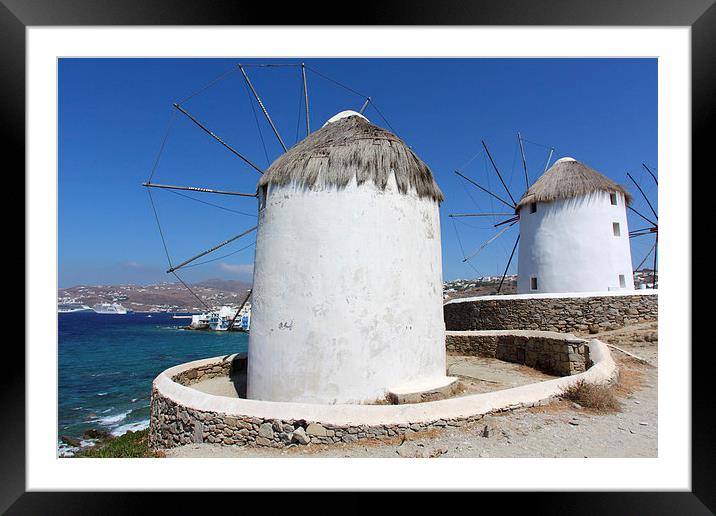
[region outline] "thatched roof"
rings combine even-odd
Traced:
[[[440,203],[443,199],[443,195],[427,165],[422,161],[395,135],[369,122],[365,117],[354,112],[340,113],[320,129],[312,133],[273,162],[260,179],[258,186],[292,183],[307,187],[317,185],[345,187],[355,176],[359,185],[370,180],[381,189],[385,189],[391,170],[395,173],[398,188],[401,193],[407,193],[413,188],[419,197],[430,197]]]
[[[523,206],[535,202],[548,202],[561,199],[566,199],[601,191],[611,193],[617,192],[622,193],[625,197],[627,204],[631,202],[631,196],[624,187],[616,183],[590,167],[572,158],[563,158],[558,160],[530,187],[517,204],[517,212]]]

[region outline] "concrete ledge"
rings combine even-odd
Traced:
[[[154,380],[150,410],[150,445],[157,449],[204,441],[224,445],[251,445],[280,447],[290,444],[353,442],[359,439],[388,437],[431,428],[462,425],[478,420],[486,414],[522,407],[544,404],[561,393],[563,389],[582,380],[591,383],[608,383],[616,378],[617,368],[606,345],[597,340],[587,342],[592,366],[583,373],[499,391],[429,402],[401,405],[327,405],[280,402],[270,402],[210,395],[175,382],[173,378],[188,370],[227,362],[228,357],[211,358],[178,365],[164,371]]]
[[[507,295],[500,295],[478,296],[466,298],[458,298],[452,299],[444,303],[444,305],[457,303],[492,300],[515,300],[538,299],[580,299],[594,297],[617,297],[640,296],[658,296],[658,290],[638,289],[633,290],[623,290],[603,292],[558,293],[513,294]]]
[[[389,400],[394,404],[420,403],[443,398],[453,394],[459,378],[446,376],[435,380],[415,382],[389,389],[388,394]]]

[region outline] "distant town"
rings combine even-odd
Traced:
[[[197,298],[201,299],[207,306],[212,307],[227,305],[240,305],[247,291],[250,287],[249,283],[233,280],[211,279],[189,285],[194,294],[179,282],[164,282],[152,285],[135,285],[131,284],[107,286],[103,285],[89,286],[81,285],[58,290],[58,304],[78,303],[90,307],[97,303],[119,303],[127,309],[136,312],[202,312],[207,309]]]
[[[443,294],[444,301],[457,298],[473,297],[489,295],[496,295],[502,276],[485,276],[474,279],[456,279],[444,283]],[[653,280],[653,271],[650,269],[645,269],[634,272],[634,282],[635,288],[640,289],[644,285],[651,289]],[[517,275],[506,275],[500,293],[505,295],[516,293],[517,280]],[[658,271],[657,273],[657,288],[658,286]]]
[[[202,312],[207,308],[197,300],[197,296],[208,306],[240,305],[247,291],[250,287],[249,283],[233,280],[210,279],[190,285],[194,295],[179,282],[164,282],[152,285],[98,285],[92,286],[82,285],[58,289],[58,304],[75,303],[90,306],[99,303],[119,303],[129,310],[137,312]],[[480,278],[451,280],[444,283],[443,300],[496,294],[502,276],[485,276]],[[641,285],[652,286],[652,272],[649,268],[634,273],[635,288],[641,288]],[[517,275],[507,275],[504,280],[500,294],[516,294]]]

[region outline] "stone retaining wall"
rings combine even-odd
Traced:
[[[168,448],[194,443],[206,442],[219,445],[250,445],[280,448],[293,444],[302,445],[315,444],[351,443],[363,439],[387,439],[432,428],[457,427],[466,425],[480,420],[484,414],[458,419],[440,419],[427,424],[421,423],[386,425],[336,425],[293,419],[286,420],[230,415],[220,413],[203,411],[184,407],[163,396],[154,388],[152,395],[150,414],[150,446],[155,449]],[[512,406],[508,409],[547,403],[541,402]]]
[[[590,366],[588,341],[568,335],[553,332],[533,331],[471,331],[459,332],[447,331],[446,336],[446,348],[448,352],[493,358],[509,362],[524,364],[546,373],[561,376],[567,376],[583,372]]]
[[[537,330],[578,333],[585,334],[620,328],[626,325],[641,322],[658,320],[658,295],[654,292],[625,295],[558,296],[534,295],[487,296],[447,302],[444,306],[446,330]]]
[[[222,376],[228,376],[247,369],[247,353],[239,353],[224,357],[223,360],[182,371],[171,378],[174,382],[187,386],[205,380]]]
[[[210,443],[223,446],[236,445],[264,446],[280,448],[290,445],[349,443],[364,439],[388,439],[430,429],[464,426],[478,421],[486,414],[546,404],[569,385],[581,380],[597,383],[612,381],[616,374],[616,367],[606,346],[598,340],[587,343],[594,363],[587,371],[574,375],[503,390],[411,405],[324,405],[258,401],[209,395],[190,387],[199,380],[232,373],[246,366],[245,354],[197,361],[173,367],[160,374],[153,382],[150,406],[150,446],[155,449],[167,448],[193,443]],[[491,346],[486,337],[475,339],[457,339],[450,346],[486,352]]]

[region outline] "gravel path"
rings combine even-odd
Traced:
[[[616,350],[612,353],[620,368],[620,383],[614,390],[622,405],[622,411],[605,414],[597,413],[567,401],[561,401],[545,406],[486,416],[479,423],[466,427],[416,433],[387,442],[379,441],[352,444],[293,446],[285,449],[226,447],[219,447],[206,444],[192,444],[166,451],[167,457],[393,457],[647,457],[657,457],[657,322],[636,325],[591,336],[621,348],[647,360],[650,364],[643,364]]]

